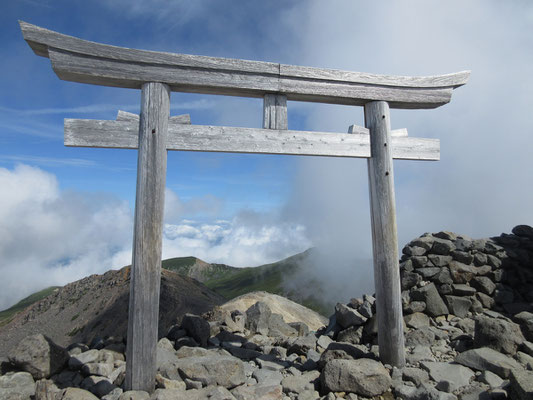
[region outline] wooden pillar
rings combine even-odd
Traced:
[[[167,152],[166,148],[170,103],[170,91],[167,85],[159,83],[145,83],[142,87],[141,110],[139,126],[139,143],[133,251],[133,258],[131,272],[126,362],[125,390],[143,390],[150,393],[154,390],[156,370],[156,348],[158,337],[158,325],[162,244],[162,230],[166,174]]]
[[[364,108],[365,116],[365,125],[370,131],[371,156],[368,161],[373,253],[374,272],[378,325],[378,339],[380,358],[384,363],[399,367],[405,365],[405,357],[399,264],[394,185],[394,180],[389,107],[386,101],[375,101],[366,104]]]
[[[287,104],[287,98],[285,95],[277,94],[267,94],[264,96],[263,119],[263,129],[271,129],[288,130]]]

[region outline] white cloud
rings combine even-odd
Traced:
[[[0,185],[3,189],[3,194],[0,198],[0,272],[2,276],[0,283],[0,309],[4,309],[24,297],[47,286],[65,284],[91,274],[104,272],[113,268],[118,268],[131,263],[132,223],[132,212],[126,203],[113,198],[93,194],[61,191],[55,176],[38,168],[18,164],[13,170],[0,168]],[[224,263],[235,266],[252,266],[275,261],[306,249],[310,245],[304,228],[299,224],[283,222],[276,216],[259,214],[252,212],[242,212],[230,221],[196,222],[190,219],[179,220],[181,212],[200,213],[205,220],[205,210],[218,202],[211,199],[200,198],[182,202],[172,191],[167,189],[167,209],[175,207],[174,212],[167,212],[167,222],[164,227],[163,258],[194,255],[209,262]]]
[[[163,252],[163,258],[182,256],[195,256],[208,262],[221,263],[239,267],[255,266],[276,261],[304,250],[310,246],[310,242],[307,237],[305,229],[301,224],[283,222],[276,216],[246,211],[239,214],[230,221],[219,221],[215,223],[193,223],[189,221],[178,224],[166,224],[164,229]]]
[[[0,186],[4,190],[0,200],[0,269],[2,276],[0,288],[0,310],[35,291],[51,285],[61,285],[93,273],[101,273],[113,267],[119,267],[117,255],[124,247],[131,246],[131,233],[132,226],[130,212],[127,204],[117,200],[89,194],[79,194],[59,191],[57,179],[52,175],[39,169],[21,165],[12,170],[0,168]]]

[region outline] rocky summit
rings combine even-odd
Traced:
[[[369,295],[353,299],[347,304],[337,304],[327,326],[312,329],[302,321],[287,321],[284,316],[291,314],[282,307],[258,300],[243,307],[243,302],[216,307],[201,315],[188,313],[171,325],[157,345],[157,372],[154,393],[123,390],[126,338],[111,335],[95,338],[89,343],[73,343],[63,348],[42,334],[30,335],[11,348],[8,357],[0,360],[0,399],[72,400],[79,399],[127,400],[138,399],[164,400],[169,399],[313,399],[350,399],[459,400],[492,399],[533,400],[533,228],[523,225],[514,228],[511,234],[477,240],[449,232],[425,234],[405,246],[400,264],[407,365],[400,369],[380,362],[377,342],[376,299]]]

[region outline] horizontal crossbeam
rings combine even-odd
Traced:
[[[367,128],[355,127],[353,134],[306,131],[301,131],[194,125],[187,125],[170,120],[168,127],[167,150],[218,152],[297,155],[370,158],[370,141]],[[64,132],[65,146],[136,149],[138,145],[138,122],[131,120],[122,121],[65,119]],[[402,131],[402,136],[392,137],[392,153],[394,158],[399,159],[436,161],[440,159],[440,143],[438,139],[430,139],[406,137]]]
[[[148,51],[118,47],[88,41],[49,30],[20,21],[24,38],[37,55],[49,58],[58,77],[65,80],[99,85],[139,89],[144,82],[161,82],[167,84],[172,91],[252,97],[263,97],[267,94],[282,94],[289,100],[364,106],[368,102],[377,100],[388,101],[390,108],[434,108],[449,103],[454,88],[465,84],[471,72],[465,71],[452,74],[422,77],[394,76],[287,65],[275,63]]]

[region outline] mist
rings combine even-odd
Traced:
[[[487,237],[510,231],[516,224],[533,224],[532,152],[533,147],[532,108],[533,78],[529,72],[533,63],[533,53],[527,50],[533,48],[533,5],[527,2],[453,1],[444,3],[411,0],[382,3],[355,1],[340,1],[333,7],[317,0],[293,12],[306,20],[294,33],[300,40],[292,60],[296,64],[366,72],[402,75],[435,75],[472,69],[471,79],[465,86],[454,90],[451,103],[435,110],[391,110],[392,129],[407,128],[411,137],[439,138],[441,142],[441,162],[394,161],[399,250],[410,240],[427,232],[452,231],[475,237]],[[326,293],[341,300],[373,292],[371,262],[356,262],[372,256],[367,168],[365,160],[302,157],[298,160],[292,194],[285,209],[286,215],[305,225],[311,242],[322,252],[321,261],[303,265],[307,279],[317,278],[327,288]],[[346,132],[350,124],[365,125],[360,107],[294,104],[300,113],[305,108],[305,130]],[[285,283],[289,286],[297,284],[301,276]]]

